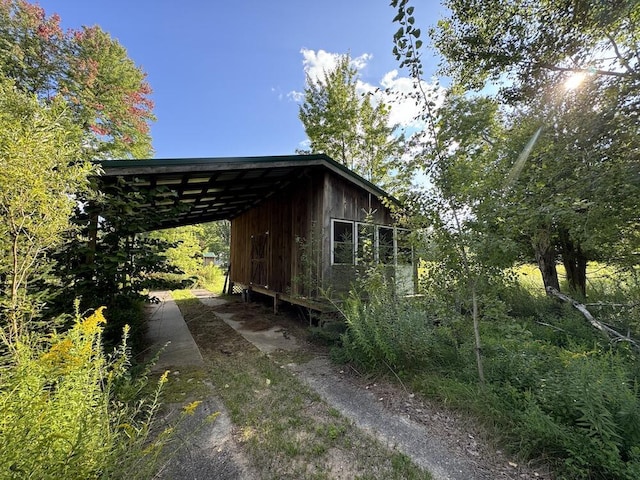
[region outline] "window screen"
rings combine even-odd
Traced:
[[[352,222],[333,220],[333,236],[332,240],[333,262],[335,264],[354,264],[354,225]]]

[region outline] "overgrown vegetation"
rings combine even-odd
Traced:
[[[144,73],[128,58],[125,49],[98,27],[62,30],[58,15],[47,16],[41,7],[19,0],[0,2],[0,478],[149,478],[168,431],[152,432],[152,421],[158,407],[156,390],[149,398],[142,393],[147,382],[146,372],[134,377],[131,368],[131,335],[138,339],[142,331],[141,282],[158,257],[143,257],[144,248],[132,241],[131,230],[117,228],[117,222],[103,222],[104,232],[97,233],[98,216],[94,209],[101,196],[89,188],[89,178],[98,172],[89,159],[146,156],[151,151],[148,121],[154,118]],[[105,326],[104,304],[111,321]],[[94,311],[85,319],[79,312]]]
[[[625,342],[611,343],[591,326],[580,313],[570,306],[523,288],[519,283],[506,283],[484,292],[479,301],[485,383],[480,385],[475,362],[475,343],[470,311],[455,300],[453,283],[446,289],[424,290],[425,298],[397,298],[389,285],[383,284],[375,273],[353,290],[343,305],[348,327],[340,347],[334,349],[334,359],[357,362],[362,367],[399,378],[417,392],[474,414],[525,460],[542,460],[551,464],[562,478],[632,479],[640,476],[640,358]],[[640,331],[640,286],[633,277],[620,274],[612,281],[602,281],[592,289],[611,293],[590,300],[599,306],[598,315],[602,322],[636,336]],[[616,285],[626,283],[625,304],[618,307],[607,307],[615,297]],[[362,289],[366,290],[366,301],[362,301]]]
[[[101,308],[85,319],[77,315],[73,328],[62,334],[54,334],[46,340],[36,336],[24,337],[9,344],[12,363],[0,369],[0,478],[32,478],[47,479],[73,478],[82,479],[100,478],[145,479],[153,475],[157,458],[170,434],[170,429],[152,432],[152,424],[159,405],[157,400],[161,387],[166,381],[166,375],[162,376],[153,395],[141,400],[138,395],[146,386],[146,374],[134,377],[130,373],[130,351],[125,330],[124,341],[112,355],[104,355],[101,335],[105,320]]]

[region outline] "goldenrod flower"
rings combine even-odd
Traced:
[[[102,312],[106,308],[103,306],[96,309],[94,313],[80,323],[80,328],[81,332],[88,335],[92,335],[99,332],[101,330],[99,324],[106,324],[106,320]]]
[[[193,415],[193,412],[194,414],[196,408],[203,402],[200,401],[194,401],[189,404],[183,407],[183,412],[188,415]]]

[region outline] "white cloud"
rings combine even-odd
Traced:
[[[424,124],[415,118],[420,114],[422,106],[420,101],[416,106],[416,99],[409,95],[415,92],[416,81],[411,78],[400,76],[397,70],[392,70],[384,75],[377,85],[358,79],[356,86],[358,93],[372,95],[373,102],[384,101],[390,108],[389,123],[413,130],[424,130]],[[343,54],[327,52],[321,49],[316,51],[305,48],[301,49],[303,67],[304,71],[313,81],[323,77],[324,73],[335,68],[339,59]],[[444,89],[422,80],[422,89],[433,97],[437,107],[442,103]],[[366,53],[352,59],[351,65],[361,72],[374,58],[371,54]],[[304,98],[304,92],[292,91],[287,94],[287,98],[297,103],[301,102]]]
[[[414,95],[418,86],[417,81],[409,77],[400,77],[397,70],[392,70],[383,76],[380,83],[384,90],[382,93],[384,100],[391,108],[389,120],[392,125],[399,125],[403,127],[410,127],[416,129],[424,129],[424,124],[418,117],[422,111],[424,98],[417,102]],[[425,80],[421,80],[421,89],[430,99],[434,101],[436,109],[440,107],[444,98],[445,90],[435,83],[429,83]]]
[[[344,54],[334,53],[327,52],[321,49],[317,51],[302,48],[301,53],[303,57],[303,67],[305,74],[315,81],[322,78],[325,72],[332,70],[336,67],[339,60]],[[362,70],[373,57],[371,54],[366,53],[362,55],[351,59],[351,65],[358,70]]]

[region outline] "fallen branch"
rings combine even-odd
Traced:
[[[593,327],[601,331],[609,340],[613,339],[618,342],[622,341],[627,342],[633,347],[640,352],[640,344],[629,336],[625,336],[614,329],[606,325],[594,318],[585,305],[560,292],[556,289],[552,287],[547,287],[547,292],[565,302],[570,304],[579,311],[580,311]]]
[[[535,322],[540,325],[548,327],[554,329],[554,330],[566,333],[566,331],[565,330],[561,328],[545,322],[539,321]]]

